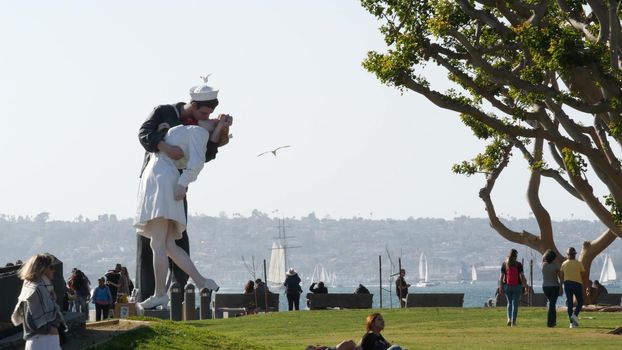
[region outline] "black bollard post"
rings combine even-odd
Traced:
[[[171,303],[170,316],[170,320],[175,321],[182,321],[182,304],[183,296],[182,291],[178,283],[174,282],[170,288]]]
[[[212,317],[212,313],[210,305],[211,303],[211,294],[212,294],[210,290],[206,288],[204,288],[200,290],[200,319],[202,320],[207,319],[211,319]]]
[[[193,284],[189,283],[184,288],[185,295],[184,293],[184,301],[183,305],[184,315],[184,320],[196,320],[195,301],[195,288]]]

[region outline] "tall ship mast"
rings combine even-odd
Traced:
[[[287,240],[290,238],[294,238],[294,236],[287,236],[285,229],[285,218],[279,220],[278,229],[278,236],[273,238],[275,239],[272,244],[270,261],[267,281],[271,288],[278,288],[282,287],[286,276],[286,271],[289,266],[288,249],[294,248],[298,248],[301,246],[292,246],[288,245]]]

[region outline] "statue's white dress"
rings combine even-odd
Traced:
[[[205,162],[206,147],[209,137],[208,131],[202,127],[193,125],[185,126],[181,125],[169,129],[165,138],[166,143],[179,147],[183,150],[185,157],[178,161],[174,161],[162,152],[152,154],[140,180],[138,192],[138,202],[134,225],[138,234],[149,237],[149,232],[145,232],[145,227],[150,220],[161,217],[171,220],[175,227],[173,231],[174,239],[180,239],[186,227],[187,220],[184,211],[184,200],[176,201],[174,197],[174,190],[177,184],[187,187],[189,183],[195,181]],[[181,175],[178,169],[182,170]]]

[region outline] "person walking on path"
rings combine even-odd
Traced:
[[[405,273],[406,275],[405,269],[401,269],[399,273],[399,277],[395,281],[397,297],[400,303],[400,308],[405,308],[406,306],[406,300],[408,293],[408,289],[411,285],[412,284],[408,284],[405,280]]]
[[[579,327],[578,316],[582,308],[584,302],[583,295],[583,286],[582,282],[585,276],[585,270],[581,262],[576,260],[576,251],[574,247],[570,247],[567,251],[567,260],[562,263],[561,270],[561,279],[563,282],[566,299],[567,310],[570,321],[570,328],[574,328]],[[573,311],[573,305],[576,298],[576,307]]]
[[[557,254],[549,248],[543,255],[542,266],[542,271],[543,281],[542,285],[543,291],[548,301],[547,327],[556,327],[556,304],[558,297],[563,294],[563,288],[561,282],[561,278],[560,265],[554,261],[556,260]]]
[[[96,313],[96,321],[104,320],[108,318],[109,314],[110,307],[113,301],[112,294],[109,287],[105,283],[105,278],[101,276],[98,280],[98,286],[94,289],[92,301],[95,305]]]
[[[523,266],[517,259],[518,252],[515,248],[511,250],[501,267],[501,271],[498,283],[499,283],[499,295],[505,295],[507,300],[507,326],[516,326],[519,302],[521,294],[521,288],[526,295],[529,289],[523,270]]]
[[[288,302],[288,311],[299,310],[300,293],[301,295],[302,289],[300,285],[301,280],[294,268],[290,268],[287,273],[284,285],[286,289],[285,291]]]
[[[133,284],[129,276],[127,269],[127,267],[123,266],[121,267],[119,284],[118,293],[124,295],[124,302],[127,302],[127,298],[131,295],[132,291],[134,288]]]
[[[109,287],[112,298],[111,308],[114,310],[114,306],[117,301],[118,295],[118,290],[120,286],[121,273],[122,265],[117,263],[114,269],[107,271],[104,276],[106,279],[106,285]]]
[[[203,77],[204,84],[190,88],[190,103],[179,102],[171,105],[161,105],[156,107],[141,126],[138,133],[140,145],[146,150],[140,176],[141,178],[151,158],[159,154],[164,154],[174,161],[180,161],[184,156],[182,149],[165,141],[168,129],[180,125],[197,125],[199,120],[207,120],[219,104],[217,97],[218,91],[207,85],[207,77]],[[142,301],[153,294],[155,290],[155,277],[153,267],[153,254],[149,238],[141,235],[137,235],[137,253],[135,281],[138,301]],[[232,121],[232,116],[222,114],[217,118],[224,119],[229,123],[223,129],[221,135],[214,135],[208,139],[204,155],[204,163],[215,159],[218,152],[218,147],[225,145],[229,140],[228,131]],[[189,275],[169,258],[168,262],[173,282],[177,282],[181,286],[185,286]],[[181,248],[189,255],[190,251],[188,235],[185,227],[180,239],[174,240],[175,244]],[[184,213],[187,217],[187,200],[184,196],[183,203]]]
[[[18,277],[24,281],[18,300],[10,320],[15,326],[23,324],[23,337],[26,342],[25,350],[60,350],[59,328],[64,324],[60,308],[56,303],[56,297],[52,281],[54,277],[56,258],[49,254],[37,254],[29,259],[18,272]]]
[[[76,312],[80,312],[84,314],[87,320],[89,316],[89,311],[88,302],[91,297],[90,291],[91,287],[90,281],[86,275],[80,270],[77,270],[71,282],[72,288],[75,292],[76,296],[75,303],[74,301]]]
[[[73,281],[76,277],[77,268],[73,268],[70,276],[67,280],[66,285],[67,290],[66,291],[68,303],[67,306],[67,311],[72,312],[76,312],[77,310],[76,299],[77,298],[75,289],[73,287]]]

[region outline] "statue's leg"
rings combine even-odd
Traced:
[[[169,265],[172,274],[173,282],[177,282],[181,287],[185,286],[187,282],[189,277],[187,273],[175,263],[175,261],[169,258]],[[189,256],[189,240],[187,232],[183,231],[181,239],[174,241],[177,246],[181,249]]]
[[[204,282],[205,278],[199,273],[194,264],[191,260],[187,252],[183,249],[176,243],[180,240],[175,241],[169,234],[166,244],[167,253],[170,259],[174,263],[175,267],[186,275],[189,275],[196,283],[200,284]],[[168,229],[171,229],[170,225]]]
[[[217,290],[218,287],[213,280],[207,279],[201,275],[187,253],[178,245],[176,241],[172,238],[173,234],[169,234],[168,237],[166,247],[167,253],[170,259],[172,259],[176,266],[189,275],[197,285],[196,287],[200,289],[204,287]],[[172,223],[169,226],[169,230],[174,230],[176,225]]]
[[[188,274],[182,269],[178,266],[169,258],[169,264],[172,274],[173,282],[176,282],[183,288],[186,284],[188,280]],[[190,253],[189,244],[189,240],[188,235],[186,229],[182,234],[182,238],[174,242],[189,255]],[[186,222],[187,220],[187,201],[185,197],[183,201],[184,205],[184,212],[186,216]]]
[[[155,290],[153,295],[157,297],[165,295],[166,293],[165,285],[168,268],[168,263],[166,247],[169,220],[162,218],[151,219],[146,228],[150,232],[149,236],[151,237],[150,245],[153,252],[153,266],[155,281]]]
[[[155,283],[154,281],[153,260],[153,256],[150,244],[150,239],[141,235],[137,235],[137,241],[136,274],[136,283],[135,288],[139,289],[136,298],[138,302],[145,300],[149,296],[153,295]]]

